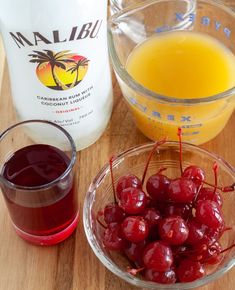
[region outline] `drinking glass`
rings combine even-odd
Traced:
[[[61,242],[71,235],[77,225],[79,217],[75,177],[74,179],[76,155],[76,148],[73,140],[66,130],[52,122],[39,120],[27,120],[13,125],[0,134],[0,186],[15,230],[18,235],[25,240],[37,245],[52,245]],[[45,133],[36,137],[34,133],[40,130]],[[53,140],[49,138],[50,134],[59,138]]]

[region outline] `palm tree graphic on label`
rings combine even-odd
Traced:
[[[32,59],[29,61],[32,63],[37,63],[36,73],[38,78],[42,84],[51,89],[58,90],[66,90],[74,87],[83,80],[87,72],[88,68],[88,63],[89,61],[86,57],[72,53],[68,50],[63,51],[56,53],[50,50],[37,51],[35,50],[33,54],[28,54]]]

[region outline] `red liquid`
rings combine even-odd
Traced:
[[[74,220],[77,215],[78,210],[77,205],[77,196],[73,182],[73,177],[71,172],[55,184],[42,189],[30,190],[14,189],[2,184],[2,189],[12,220],[16,227],[21,230],[32,235],[43,236],[53,235],[66,229]],[[2,175],[13,184],[23,186],[39,186],[47,184],[53,181],[62,175],[68,167],[70,160],[66,154],[53,146],[39,144],[25,147],[15,152],[4,165],[2,171]]]

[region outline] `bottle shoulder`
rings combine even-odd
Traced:
[[[56,29],[58,25],[69,26],[74,26],[77,24],[104,18],[107,18],[107,0],[99,0],[99,5],[97,5],[97,0],[67,0],[66,2],[59,0],[42,0],[38,1],[32,0],[20,0],[22,1],[14,0],[0,0],[0,25],[3,26],[13,28],[19,26],[23,29],[26,29],[30,27],[37,30],[49,26]]]

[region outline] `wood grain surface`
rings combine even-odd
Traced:
[[[122,290],[127,289],[132,290],[138,289],[122,281],[111,273],[102,265],[93,253],[87,242],[83,228],[82,215],[80,218],[79,226],[74,234],[66,241],[56,246],[50,247],[41,247],[33,246],[25,242],[18,237],[13,230],[7,210],[1,195],[0,196],[0,290]],[[80,213],[82,213],[83,203],[86,192],[90,183],[98,171],[114,152],[119,152],[132,146],[149,141],[136,129],[126,105],[123,100],[120,90],[115,78],[113,78],[114,98],[114,106],[111,120],[106,130],[102,136],[95,144],[84,150],[78,153],[77,164],[78,168],[76,177],[79,182],[78,190]],[[1,131],[16,121],[11,99],[11,95],[8,71],[1,41],[0,42],[0,131]],[[209,143],[202,145],[202,147],[219,154],[235,167],[235,155],[234,151],[235,137],[234,131],[235,125],[235,113],[233,115],[223,132]],[[217,281],[197,289],[204,290],[235,290],[235,268]],[[225,2],[235,6],[234,0]]]

